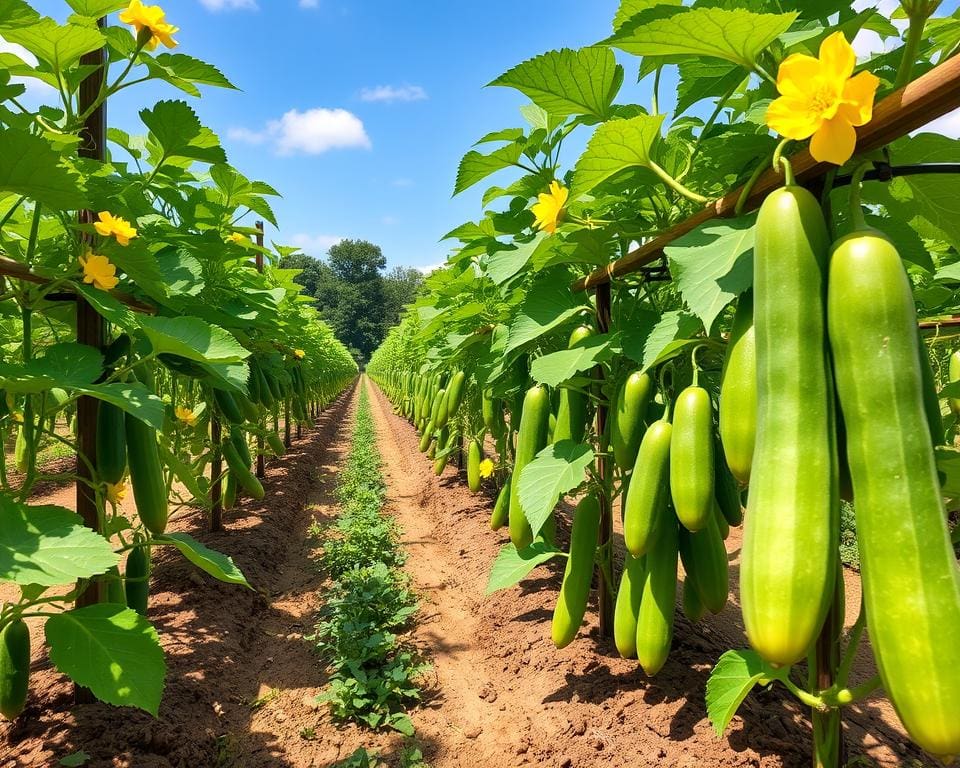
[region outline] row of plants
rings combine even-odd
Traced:
[[[874,102],[956,55],[960,17],[939,14],[937,0],[903,0],[893,17],[833,0],[787,4],[778,0],[666,2],[621,1],[608,38],[586,48],[554,50],[521,63],[490,83],[528,96],[523,125],[483,136],[458,166],[455,194],[509,168],[515,177],[483,192],[483,215],[446,235],[458,244],[368,364],[370,374],[422,434],[421,449],[441,456],[454,434],[483,446],[490,434],[505,481],[490,524],[510,534],[490,572],[489,592],[511,586],[552,557],[567,558],[551,636],[559,648],[573,641],[595,584],[603,633],[651,676],[669,659],[682,563],[682,609],[693,623],[728,602],[728,528],[744,525],[739,599],[750,647],[723,653],[707,687],[707,712],[719,736],[754,686],[778,684],[811,710],[814,765],[842,764],[841,710],[885,690],[913,742],[942,759],[960,753],[960,642],[960,582],[949,516],[960,497],[956,397],[960,392],[960,360],[949,370],[957,335],[939,330],[923,340],[917,321],[958,314],[960,247],[955,175],[895,176],[884,169],[957,159],[958,140],[924,132],[896,139],[881,151],[856,155],[857,128],[872,121]],[[660,261],[587,292],[577,283],[744,185],[734,218],[708,220],[665,246]],[[857,548],[863,583],[862,608],[850,632],[845,632],[840,546]],[[816,196],[795,182],[789,154],[804,147],[827,171]],[[653,91],[650,104],[617,103],[626,60]],[[578,499],[567,550],[556,546],[556,509],[565,495]],[[879,676],[854,680],[852,662],[868,627]],[[746,207],[752,185],[772,168],[783,182],[755,213]],[[850,42],[862,33],[880,36],[884,48],[858,63]],[[592,131],[583,153],[568,165],[562,148],[570,133]],[[852,505],[857,541],[841,540],[841,498]],[[621,515],[626,554],[621,562],[614,548],[614,511]]]
[[[159,712],[166,667],[157,631],[146,618],[153,548],[171,548],[220,581],[250,587],[231,560],[184,533],[168,530],[169,521],[199,508],[208,514],[232,504],[240,491],[259,499],[264,491],[252,468],[252,448],[283,452],[276,429],[278,418],[305,424],[357,375],[356,363],[300,294],[295,271],[278,269],[279,260],[294,249],[258,245],[260,230],[243,222],[253,216],[277,224],[269,199],[278,193],[268,184],[248,178],[230,164],[219,139],[181,98],[141,108],[142,136],[96,125],[119,93],[151,81],[196,98],[205,87],[235,88],[216,67],[174,49],[177,31],[160,7],[112,0],[68,0],[64,24],[41,15],[23,0],[0,3],[0,35],[8,45],[0,56],[0,437],[14,442],[17,473],[0,460],[0,529],[6,555],[0,563],[0,580],[18,587],[19,597],[0,606],[0,712],[12,719],[23,711],[29,684],[30,634],[24,620],[41,619],[51,664],[105,702]],[[79,512],[37,501],[39,482],[76,483]],[[37,461],[43,444],[55,442],[76,458],[76,471],[61,472]],[[30,84],[51,101],[30,109],[23,98]]]
[[[406,710],[420,700],[420,678],[429,667],[406,637],[419,605],[403,567],[405,555],[400,545],[400,530],[395,520],[382,512],[385,490],[372,413],[366,386],[361,383],[350,455],[338,477],[337,496],[340,505],[337,519],[325,528],[313,530],[321,538],[322,552],[319,562],[331,582],[325,589],[323,608],[311,640],[331,672],[329,688],[317,700],[329,704],[335,719],[354,721],[372,729],[391,728],[411,737],[415,730]]]

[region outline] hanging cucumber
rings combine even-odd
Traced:
[[[144,525],[151,533],[162,534],[166,528],[168,516],[168,496],[157,444],[156,431],[143,421],[128,413],[125,416],[125,432],[130,479],[138,514]]]
[[[828,234],[817,199],[794,182],[788,170],[787,185],[766,197],[757,219],[754,265],[754,312],[758,382],[757,435],[745,521],[741,572],[741,600],[747,636],[755,650],[770,663],[787,666],[803,658],[820,631],[833,591],[837,563],[838,531],[837,463],[835,458],[833,399],[826,349],[825,307]]]
[[[124,412],[119,408],[105,401],[99,401],[97,409],[96,454],[97,471],[104,482],[115,484],[121,481],[125,473],[127,462],[127,453]]]
[[[28,468],[29,456],[28,443],[26,437],[24,426],[21,424],[17,429],[17,433],[15,443],[15,464],[18,471],[22,473],[26,472]]]
[[[652,677],[662,668],[669,654],[673,633],[677,580],[678,538],[678,525],[672,511],[659,529],[657,537],[646,557],[646,572],[637,625],[637,657],[646,674]]]
[[[731,330],[721,378],[719,417],[719,431],[725,459],[728,467],[738,482],[745,486],[749,483],[756,435],[757,401],[758,396],[755,335],[753,321],[753,296],[749,290],[739,298]]]
[[[680,529],[679,550],[685,571],[697,590],[702,604],[714,614],[720,613],[726,604],[729,589],[728,576],[728,558],[717,520],[717,512],[712,513],[706,526],[698,532],[692,533],[683,528]]]
[[[213,389],[214,400],[227,422],[231,424],[241,424],[244,420],[243,414],[232,394],[222,389]]]
[[[536,457],[537,453],[546,446],[548,422],[550,410],[550,401],[548,389],[541,385],[535,385],[528,390],[524,398],[520,419],[513,473],[514,481],[511,485],[509,512],[509,520],[511,539],[517,550],[522,550],[532,543],[534,534],[521,507],[519,496],[519,489],[521,474],[524,467]]]
[[[960,574],[951,541],[924,404],[914,300],[909,279],[896,248],[882,233],[864,228],[856,175],[850,196],[856,231],[836,242],[830,260],[828,307],[830,343],[836,371],[837,392],[846,423],[846,448],[853,488],[864,597],[869,635],[884,687],[911,739],[932,754],[946,759],[960,754]]]
[[[480,464],[482,460],[482,453],[479,441],[474,439],[469,442],[467,461],[467,480],[469,489],[474,493],[479,492],[481,487]]]
[[[508,521],[508,515],[511,492],[511,477],[508,477],[504,485],[501,489],[497,497],[490,521],[490,529],[496,531],[503,527]]]
[[[689,574],[688,574],[683,583],[682,600],[683,611],[685,616],[693,623],[698,622],[703,616],[706,610],[700,597],[698,590]]]
[[[278,457],[282,457],[286,451],[283,441],[277,433],[270,431],[268,431],[266,435],[266,441],[273,453]]]
[[[960,350],[956,350],[950,355],[948,370],[949,379],[950,383],[960,381]],[[954,416],[960,418],[960,398],[949,398],[949,406]]]
[[[221,442],[221,449],[230,471],[235,477],[239,485],[253,498],[259,500],[264,497],[264,490],[262,484],[250,470],[250,464],[249,457],[244,457],[239,443],[243,442],[245,448],[245,441],[241,432],[232,432],[229,437]]]
[[[150,550],[148,546],[144,545],[131,549],[126,561],[125,579],[126,605],[145,617],[148,607],[150,563]]]
[[[9,720],[15,720],[24,709],[28,692],[30,668],[30,636],[28,627],[22,619],[16,618],[6,625],[0,633],[0,713]]]
[[[669,421],[662,419],[653,423],[645,433],[640,446],[624,505],[624,540],[628,551],[635,557],[646,554],[656,534],[657,525],[665,518],[668,503],[672,426]]]
[[[715,437],[714,444],[714,489],[716,502],[724,520],[724,524],[728,526],[739,526],[743,519],[743,511],[741,500],[740,489],[736,480],[725,462],[720,459],[722,448],[719,439]]]
[[[648,374],[637,371],[630,374],[619,389],[614,404],[612,411],[609,415],[610,433],[610,440],[615,462],[625,474],[633,468],[645,428],[645,414],[653,389],[653,380]]]
[[[561,387],[559,394],[559,400],[553,437],[553,442],[571,440],[578,443],[582,442],[586,431],[588,416],[589,397],[585,392],[568,387]],[[593,335],[593,329],[587,326],[580,326],[572,331],[568,343],[568,348],[572,348]]]
[[[462,402],[466,378],[464,371],[457,371],[452,377],[447,389],[447,420],[451,419],[456,416]]]
[[[574,511],[568,558],[552,621],[552,638],[556,648],[564,648],[574,639],[582,622],[590,592],[594,567],[594,556],[597,546],[601,513],[599,499],[591,492],[581,500]]]
[[[681,391],[673,405],[673,428],[671,436],[670,486],[671,496],[678,519],[690,531],[699,531],[707,525],[713,512],[714,496],[714,450],[712,408],[709,392],[695,384]]]
[[[614,613],[614,635],[615,645],[622,658],[637,658],[637,626],[646,570],[644,557],[634,557],[627,552],[616,598]]]

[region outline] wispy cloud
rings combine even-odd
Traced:
[[[272,145],[279,155],[309,154],[316,155],[334,149],[360,148],[369,149],[372,145],[361,120],[351,112],[341,109],[314,108],[302,112],[296,109],[288,111],[280,119],[270,121],[263,130],[257,131],[242,127],[228,129],[228,137],[234,140],[257,145],[267,143]]]
[[[376,102],[385,103],[421,101],[428,98],[427,92],[422,86],[412,85],[393,86],[388,84],[364,88],[360,91],[360,99],[365,102]]]
[[[442,262],[440,263],[422,266],[413,267],[425,275],[428,275],[434,271],[441,268],[445,266],[446,262]]]
[[[407,178],[398,178],[391,181],[391,185],[398,188],[406,188],[414,186],[414,180]]]
[[[229,10],[258,10],[259,6],[256,0],[200,0],[200,3],[207,9],[214,12]]]
[[[341,236],[322,234],[313,235],[305,233],[296,233],[291,239],[291,244],[300,248],[306,253],[310,255],[317,256],[324,254],[333,246],[345,239]]]

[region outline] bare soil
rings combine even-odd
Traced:
[[[560,578],[560,565],[548,564],[517,588],[484,597],[488,570],[505,537],[488,529],[492,498],[471,494],[452,465],[439,478],[417,449],[418,437],[369,383],[388,492],[386,511],[403,526],[407,566],[423,605],[411,638],[434,664],[425,682],[425,704],[413,712],[417,743],[433,768],[543,766],[590,768],[594,766],[808,766],[810,736],[805,712],[776,689],[751,694],[725,736],[718,740],[706,720],[703,690],[712,665],[726,648],[746,646],[736,604],[693,627],[679,615],[672,656],[657,678],[646,678],[635,662],[619,659],[611,643],[600,639],[593,605],[578,640],[560,652],[549,641],[549,623]],[[245,501],[227,515],[227,532],[209,534],[197,512],[175,521],[172,528],[189,531],[209,546],[231,554],[255,588],[254,592],[219,584],[167,552],[158,558],[152,580],[150,617],[160,632],[168,663],[167,687],[159,718],[102,704],[74,704],[71,684],[47,663],[40,627],[34,627],[34,673],[28,709],[16,724],[0,724],[0,768],[54,766],[64,756],[83,749],[94,768],[313,768],[332,765],[362,746],[376,750],[395,767],[406,741],[398,734],[370,732],[333,723],[326,709],[313,701],[326,683],[322,666],[306,640],[323,596],[324,578],[315,565],[311,523],[328,523],[337,513],[333,492],[337,473],[349,450],[355,389],[332,406],[283,459],[268,465],[265,501]],[[851,758],[862,754],[881,766],[915,765],[894,714],[880,699],[850,712],[845,723]],[[848,624],[854,618],[860,590],[856,574],[848,574]],[[735,530],[728,541],[734,587],[740,538]],[[868,653],[859,660],[858,677],[872,675]],[[57,503],[69,504],[70,488]]]

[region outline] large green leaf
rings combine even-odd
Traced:
[[[754,686],[763,679],[775,677],[777,673],[752,650],[729,650],[721,656],[708,679],[706,689],[706,705],[708,717],[718,736],[722,735],[742,702]]]
[[[250,354],[232,335],[220,328],[194,317],[142,317],[140,321],[144,333],[150,341],[156,354],[171,353],[199,362],[220,363],[237,363],[246,359]]]
[[[619,30],[628,22],[642,12],[647,11],[657,6],[680,6],[680,0],[621,0],[619,7],[614,17],[613,22],[614,31]]]
[[[162,544],[169,544],[175,547],[192,563],[218,580],[251,588],[245,577],[230,557],[207,547],[187,534],[183,533],[168,533],[154,537],[154,542]]]
[[[521,63],[496,79],[489,85],[512,87],[525,94],[552,116],[586,115],[605,120],[623,80],[623,68],[617,64],[613,52],[606,47],[587,47],[579,50],[563,49],[546,53]]]
[[[212,65],[185,54],[160,53],[155,57],[144,59],[148,69],[154,77],[161,79],[182,90],[194,96],[199,96],[200,92],[196,84],[233,89],[237,88],[217,68]]]
[[[574,198],[591,190],[605,180],[625,169],[633,167],[649,167],[652,149],[659,138],[664,115],[639,115],[633,118],[612,120],[600,125],[591,138],[585,151],[576,162],[571,194]]]
[[[528,243],[515,244],[515,248],[500,250],[491,255],[486,257],[484,269],[487,274],[494,283],[500,285],[508,281],[524,268],[529,262],[534,253],[546,240],[548,236],[544,233],[540,233]]]
[[[688,306],[701,320],[709,333],[716,318],[727,304],[752,285],[754,230],[755,216],[745,216],[733,220],[718,222],[707,222],[664,249],[669,260],[671,273],[677,287]]]
[[[788,29],[797,17],[797,13],[773,14],[759,14],[742,9],[728,10],[721,8],[702,7],[688,9],[665,18],[658,18],[638,24],[626,23],[606,43],[638,56],[661,56],[692,55],[724,59],[749,69],[753,68],[760,54],[783,33]]]
[[[72,342],[64,342],[50,346],[43,356],[30,361],[24,365],[0,362],[0,384],[11,392],[39,393],[56,386],[70,388],[89,385],[101,375],[103,363],[102,353],[92,347]]]
[[[0,131],[0,192],[11,192],[39,202],[51,208],[72,210],[82,208],[88,203],[82,190],[79,177],[69,172],[60,165],[60,156],[44,138],[14,129],[7,128]]]
[[[99,314],[111,323],[126,331],[131,331],[138,327],[136,315],[122,303],[109,293],[91,285],[83,284],[77,284],[77,290],[95,310]]]
[[[594,453],[588,445],[575,443],[569,439],[548,446],[537,454],[536,458],[525,466],[520,474],[518,491],[521,507],[535,536],[539,532],[562,496],[579,486],[586,478],[586,470],[594,458]]]
[[[164,422],[164,405],[163,401],[139,382],[126,383],[120,382],[106,384],[93,384],[82,387],[75,387],[78,391],[109,403],[119,408],[128,414],[146,423],[155,429],[162,430]]]
[[[135,706],[157,716],[164,685],[166,667],[157,632],[147,620],[134,610],[114,604],[99,604],[71,610],[49,618],[44,627],[50,658],[56,668],[80,685],[89,688],[99,700],[118,706]]]
[[[92,18],[98,18],[107,15],[127,6],[129,3],[125,0],[67,0],[68,4],[75,13]]]
[[[494,173],[517,163],[524,149],[525,141],[519,140],[499,148],[488,154],[483,154],[474,150],[468,151],[461,160],[458,168],[454,196]]]
[[[642,369],[646,370],[679,354],[688,346],[699,341],[693,338],[701,326],[698,318],[681,311],[671,311],[663,314],[659,322],[650,332],[645,341]]]
[[[3,35],[6,40],[21,45],[50,67],[54,72],[67,70],[77,63],[83,55],[104,47],[106,39],[95,26],[76,24],[59,25],[52,19],[45,17],[32,24],[5,29]],[[8,150],[5,145],[4,154]]]
[[[532,362],[530,372],[532,378],[539,383],[555,387],[579,373],[593,368],[599,363],[607,361],[620,351],[617,342],[617,338],[606,334],[592,336],[580,342],[573,348],[560,350],[537,358]]]
[[[7,28],[21,26],[26,26],[35,23],[40,17],[38,13],[24,0],[0,0],[0,28]]]
[[[547,275],[529,288],[520,310],[510,326],[508,341],[505,353],[510,352],[538,339],[556,328],[584,310],[582,294],[574,295],[570,288],[570,274],[562,270]]]
[[[141,110],[140,117],[161,149],[163,158],[168,159],[180,157],[211,163],[226,163],[226,157],[217,137],[211,130],[203,126],[193,110],[184,101],[160,101],[151,109]]]
[[[720,60],[695,58],[679,65],[680,80],[677,89],[677,101],[675,112],[679,115],[702,99],[715,98],[728,92],[739,84],[746,77],[746,73],[741,66]]]
[[[543,541],[537,541],[519,553],[513,544],[509,543],[502,547],[493,564],[485,592],[489,595],[499,590],[511,587],[518,583],[530,573],[534,568],[563,553],[552,548]]]
[[[0,494],[0,580],[26,585],[52,586],[70,584],[79,579],[101,574],[117,564],[119,559],[106,539],[84,525],[81,517],[65,508],[51,505],[29,506],[19,503],[5,494]]]

